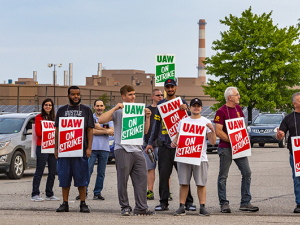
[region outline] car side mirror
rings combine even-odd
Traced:
[[[28,129],[27,131],[24,131],[24,135],[32,135],[32,129]]]

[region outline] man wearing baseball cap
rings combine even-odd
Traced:
[[[185,163],[177,162],[178,172],[178,176],[180,187],[180,205],[178,209],[174,214],[176,216],[181,215],[185,215],[185,209],[184,207],[186,198],[188,194],[189,186],[192,174],[194,178],[196,184],[199,201],[200,206],[199,215],[210,216],[209,212],[205,209],[206,195],[206,186],[208,170],[208,162],[206,150],[207,148],[207,143],[205,140],[202,148],[201,159],[200,165],[194,165]],[[197,98],[193,98],[190,103],[191,116],[183,119],[179,122],[177,130],[178,133],[171,144],[171,148],[176,148],[180,130],[181,125],[185,122],[191,122],[196,123],[203,126],[208,126],[206,131],[209,142],[213,145],[216,143],[216,136],[213,125],[210,120],[200,115],[202,108],[202,101]]]
[[[171,141],[158,109],[157,107],[155,114],[154,119],[155,120],[152,128],[151,135],[148,141],[148,144],[145,150],[146,153],[150,148],[153,152],[153,146],[155,139],[159,138],[157,142],[159,146],[158,155],[159,184],[160,204],[155,207],[155,211],[162,211],[169,210],[168,206],[169,188],[169,179],[172,172],[173,165],[177,171],[177,164],[174,160],[176,148],[171,147]],[[166,91],[167,95],[165,99],[159,101],[157,105],[159,105],[168,101],[176,98],[175,94],[177,89],[177,85],[175,80],[171,79],[167,79],[164,84],[164,90]],[[186,206],[186,210],[196,211],[196,207],[193,203],[193,199],[189,191],[185,206]],[[186,101],[182,99],[183,103],[180,107],[180,110],[188,110],[188,105]]]

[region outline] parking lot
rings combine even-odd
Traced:
[[[76,188],[71,187],[69,204],[70,208],[70,213],[56,213],[55,210],[61,202],[30,202],[33,175],[35,169],[30,169],[26,171],[24,177],[20,180],[11,180],[0,174],[0,185],[1,189],[0,196],[0,224],[14,224],[18,223],[27,224],[47,224],[58,222],[65,224],[80,224],[87,222],[106,224],[122,224],[126,223],[137,224],[180,224],[195,223],[214,224],[218,223],[227,224],[288,223],[295,223],[299,221],[299,215],[293,213],[295,205],[293,190],[292,174],[288,159],[289,155],[288,150],[284,148],[280,148],[275,144],[268,144],[263,148],[259,148],[256,143],[252,151],[252,155],[249,159],[252,172],[252,183],[251,187],[252,199],[252,203],[260,207],[260,211],[256,213],[243,212],[239,211],[240,191],[241,176],[234,162],[231,167],[227,184],[227,195],[233,213],[224,215],[220,211],[217,192],[217,179],[219,158],[217,154],[209,154],[209,171],[207,187],[207,198],[206,207],[212,215],[209,217],[200,217],[197,212],[187,212],[187,215],[182,217],[175,217],[171,214],[178,208],[179,202],[179,192],[177,175],[174,169],[172,176],[171,189],[173,196],[173,201],[170,202],[169,211],[161,212],[157,212],[153,217],[140,217],[134,216],[123,218],[120,214],[120,207],[118,202],[116,172],[114,164],[108,164],[106,174],[104,189],[101,194],[106,198],[105,201],[97,200],[92,200],[92,191],[95,180],[95,172],[92,176],[87,204],[91,207],[91,214],[85,214],[79,213],[79,202],[75,200],[78,192]],[[156,176],[155,189],[154,188],[155,200],[148,201],[149,208],[153,211],[158,202],[158,176]],[[131,206],[134,207],[133,189],[130,181],[128,187]],[[199,208],[194,181],[191,184],[192,193],[198,208]],[[56,180],[54,189],[55,195],[61,198],[61,191]],[[44,198],[44,192],[46,180],[46,172],[42,180],[40,189]]]

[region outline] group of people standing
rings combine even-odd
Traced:
[[[132,214],[141,215],[153,215],[153,211],[149,210],[147,199],[154,200],[153,184],[154,186],[156,162],[151,162],[147,154],[149,149],[153,152],[158,163],[159,181],[159,204],[155,207],[155,211],[162,211],[169,210],[170,186],[169,182],[173,167],[177,170],[180,187],[180,204],[174,215],[185,215],[185,211],[196,211],[190,189],[190,181],[193,174],[197,188],[197,192],[200,206],[199,215],[210,216],[205,206],[206,202],[206,186],[209,165],[206,153],[207,145],[205,141],[202,150],[200,166],[183,163],[178,163],[174,160],[181,122],[193,122],[206,127],[207,136],[210,143],[215,144],[217,135],[220,139],[218,153],[220,160],[218,182],[218,192],[220,208],[222,213],[232,213],[226,194],[226,184],[230,167],[232,162],[232,151],[228,134],[225,124],[225,120],[244,117],[243,111],[239,105],[240,95],[236,87],[228,87],[225,91],[224,96],[227,102],[216,113],[214,120],[215,128],[207,118],[201,116],[202,102],[199,98],[192,99],[189,106],[185,99],[179,110],[186,110],[190,116],[180,121],[175,138],[172,142],[157,106],[158,105],[176,98],[177,85],[175,80],[169,79],[165,81],[164,88],[166,95],[165,99],[159,89],[154,89],[152,93],[153,104],[145,108],[144,145],[125,145],[121,143],[123,103],[119,103],[109,111],[104,112],[105,106],[101,100],[95,100],[94,105],[95,112],[93,116],[91,109],[81,104],[80,89],[74,85],[68,89],[69,104],[59,108],[55,117],[52,99],[45,99],[42,105],[42,113],[36,117],[37,150],[37,166],[33,181],[32,201],[44,201],[40,196],[39,187],[42,175],[47,161],[49,170],[46,188],[46,200],[59,200],[52,191],[57,167],[59,185],[62,189],[63,202],[56,212],[69,212],[68,200],[72,177],[79,191],[80,207],[80,212],[91,212],[85,202],[88,187],[96,159],[98,159],[97,175],[93,200],[104,200],[102,193],[105,171],[109,150],[109,136],[114,136],[115,144],[115,160],[117,175],[117,184],[118,196],[122,216],[128,216]],[[84,157],[58,158],[58,149],[59,117],[75,117],[84,117]],[[242,175],[241,190],[241,198],[239,210],[257,212],[260,208],[251,204],[251,195],[250,191],[251,179],[251,172],[248,157],[233,159]],[[287,116],[282,122],[277,134],[279,140],[285,137],[285,135],[289,130],[288,146],[290,150],[291,164],[293,170],[290,136],[296,136],[300,126],[293,122],[300,114],[300,93],[295,93],[292,99],[295,109],[294,113]],[[40,150],[41,128],[41,120],[50,120],[55,121],[55,154],[41,154]],[[125,85],[119,90],[124,103],[135,103],[135,89],[129,85]],[[297,206],[294,211],[296,213],[300,212],[300,181],[293,171],[294,186]],[[134,190],[135,206],[133,210],[130,205],[127,190],[127,184],[130,176]]]

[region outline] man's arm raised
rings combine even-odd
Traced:
[[[99,117],[98,122],[99,124],[103,124],[108,122],[112,120],[112,116],[113,114],[116,110],[124,108],[124,107],[123,103],[118,103],[115,107],[108,111],[104,113]]]

